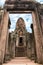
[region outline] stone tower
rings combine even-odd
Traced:
[[[13,51],[13,55],[12,56],[20,57],[23,56],[23,57],[26,56],[26,34],[27,34],[26,26],[25,26],[25,21],[23,20],[23,18],[20,17],[19,19],[17,20],[17,23],[16,23],[16,28],[15,28],[14,32],[11,33],[11,47],[12,49],[9,50]],[[13,49],[13,50],[12,50]]]
[[[26,31],[27,33],[25,23],[23,19],[21,18],[20,17],[17,21],[15,30],[16,38],[16,46],[18,46],[22,44],[22,45],[26,45],[25,42],[26,44],[25,38],[26,40]]]

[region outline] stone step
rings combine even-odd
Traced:
[[[15,57],[15,59],[13,59],[7,63],[3,64],[4,65],[40,65],[42,64],[34,63],[35,62],[31,60],[26,57]]]
[[[16,48],[16,55],[15,53],[16,57],[25,57],[26,55],[26,48],[22,47],[24,48],[21,47],[17,47],[19,48]]]

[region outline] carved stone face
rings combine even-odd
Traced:
[[[22,36],[23,34],[22,30],[21,32],[20,30],[19,35]]]
[[[26,29],[24,20],[21,18],[20,17],[17,21],[16,26],[16,30],[21,37],[24,33],[24,32]]]
[[[19,28],[20,27],[21,28],[25,28],[25,24],[23,19],[21,18],[19,18],[16,24],[16,27]]]
[[[22,22],[22,19],[19,19],[20,22]]]

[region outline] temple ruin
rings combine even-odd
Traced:
[[[1,12],[0,17],[0,63],[6,62],[6,61],[16,57],[23,57],[27,56],[29,59],[33,60],[38,63],[41,63],[42,65],[43,61],[43,4],[41,4],[33,0],[6,0],[4,7],[5,8],[0,8],[0,14]],[[31,24],[32,34],[28,32],[27,31],[25,26],[25,22],[23,18],[19,18],[16,24],[16,28],[15,28],[14,32],[10,33],[9,31],[11,23],[9,16],[9,12],[10,14],[13,13],[31,13],[32,15],[33,24]]]

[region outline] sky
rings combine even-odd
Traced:
[[[26,26],[27,31],[31,33],[32,33],[32,31],[30,27],[30,26],[32,22],[32,15],[30,14],[9,14],[10,20],[11,20],[11,24],[10,33],[12,30],[13,32],[16,26],[16,23],[19,17],[22,17],[24,19]],[[5,3],[5,0],[0,0],[0,6],[2,6],[3,7]],[[36,1],[41,3],[42,4],[43,4],[43,0],[36,0]]]

